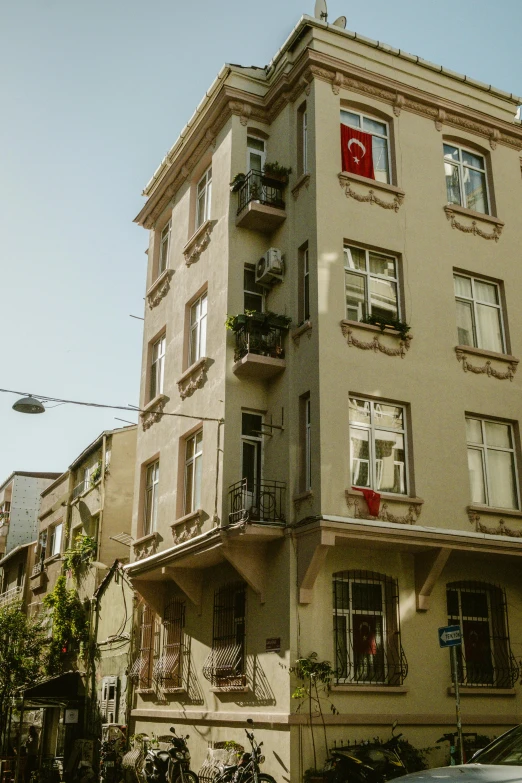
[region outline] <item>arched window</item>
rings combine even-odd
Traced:
[[[400,631],[398,582],[393,577],[369,571],[352,570],[334,573],[333,578],[333,601],[336,679],[338,683],[376,684],[394,686],[401,685],[406,677],[408,666],[401,644]]]
[[[463,685],[502,688],[512,688],[519,675],[519,669],[510,648],[506,597],[504,589],[498,586],[486,583],[473,581],[459,581],[447,585],[447,607],[449,624],[461,626],[463,644],[457,648],[457,661],[459,682]]]

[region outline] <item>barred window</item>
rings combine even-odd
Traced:
[[[105,676],[102,681],[102,687],[100,705],[100,713],[103,723],[115,723],[118,716],[118,690],[119,678],[116,676]]]
[[[203,667],[203,675],[213,686],[226,688],[231,690],[244,687],[246,682],[245,673],[246,591],[246,585],[241,582],[226,585],[216,591],[214,597],[213,628],[213,637],[212,648]]]
[[[479,582],[464,581],[447,584],[447,600],[448,620],[450,624],[460,625],[463,639],[463,644],[457,648],[457,661],[459,682],[463,685],[502,688],[512,688],[519,675],[519,670],[510,647],[506,597],[505,592],[500,586]]]
[[[182,679],[183,662],[182,658],[183,646],[183,630],[185,622],[185,603],[178,599],[173,599],[165,607],[163,622],[163,636],[162,651],[154,666],[154,679],[160,682],[164,691],[181,688],[183,684]]]
[[[151,690],[153,687],[153,672],[155,661],[159,655],[159,649],[160,627],[159,619],[152,609],[148,606],[142,606],[140,613],[139,644],[139,649],[138,654],[128,674],[140,690]]]
[[[338,683],[380,684],[392,686],[401,685],[407,674],[407,662],[401,645],[399,611],[399,597],[397,580],[385,575],[368,571],[353,570],[334,573],[333,578],[333,600],[336,678]]]

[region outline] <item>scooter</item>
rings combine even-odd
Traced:
[[[399,753],[399,741],[402,734],[394,735],[396,724],[395,722],[392,728],[392,737],[386,743],[372,743],[356,744],[331,749],[331,755],[325,766],[326,777],[333,783],[382,783],[407,774],[408,770]]]
[[[234,765],[228,765],[223,768],[222,772],[213,779],[213,783],[276,783],[275,779],[271,776],[265,773],[260,772],[260,765],[264,764],[265,758],[261,750],[262,742],[258,743],[255,738],[253,732],[245,731],[251,746],[251,751],[242,753],[238,763]],[[247,722],[252,728],[254,725],[253,720],[248,718]]]
[[[189,737],[176,736],[170,739],[171,746],[166,750],[162,750],[148,746],[143,765],[143,772],[147,783],[200,783],[197,774],[189,769],[190,757],[186,742]],[[169,730],[176,735],[174,727]]]

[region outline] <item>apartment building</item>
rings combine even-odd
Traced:
[[[165,734],[172,723],[190,727],[194,769],[203,764],[208,742],[244,741],[245,719],[252,716],[265,747],[267,773],[297,781],[313,763],[308,720],[292,697],[296,682],[290,670],[296,658],[314,652],[334,669],[326,727],[328,744],[385,736],[394,719],[417,747],[431,746],[456,723],[449,656],[438,647],[438,627],[460,624],[464,640],[457,659],[465,730],[496,735],[521,719],[519,658],[522,650],[520,447],[522,320],[517,295],[522,283],[519,263],[522,127],[514,118],[520,98],[323,21],[304,16],[266,68],[225,65],[145,189],[146,202],[135,221],[149,231],[144,338],[133,526],[133,562],[125,568],[141,598],[139,646],[131,673],[135,686],[130,732]]]

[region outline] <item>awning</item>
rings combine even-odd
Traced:
[[[30,707],[51,707],[68,706],[82,701],[85,695],[85,688],[81,672],[71,671],[60,675],[49,678],[35,685],[25,689],[22,693],[25,708]]]

